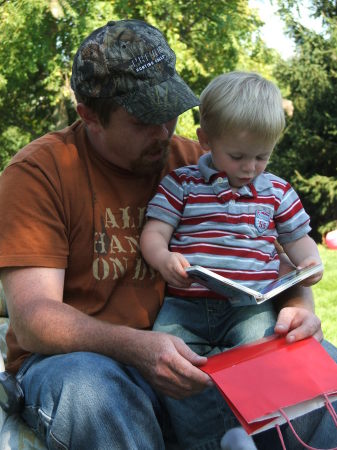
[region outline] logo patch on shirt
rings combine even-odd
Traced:
[[[270,214],[267,212],[263,210],[257,210],[255,214],[255,226],[259,233],[263,233],[264,231],[268,229],[269,224],[270,220]]]

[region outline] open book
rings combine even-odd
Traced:
[[[276,279],[269,284],[260,292],[247,287],[242,284],[225,277],[221,276],[210,270],[197,265],[186,268],[187,275],[196,282],[221,295],[227,298],[233,306],[240,306],[258,304],[270,299],[285,290],[297,284],[318,272],[324,269],[321,264],[298,270],[292,271],[283,276]]]

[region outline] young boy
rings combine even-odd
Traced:
[[[155,196],[148,205],[147,215],[148,219],[141,237],[141,247],[144,257],[153,268],[159,271],[168,283],[165,301],[153,329],[174,334],[180,337],[198,353],[205,356],[272,334],[275,322],[275,314],[272,301],[256,306],[233,306],[225,299],[188,279],[184,269],[190,265],[200,265],[255,289],[259,290],[279,275],[279,258],[274,246],[276,238],[296,267],[307,267],[321,262],[316,244],[309,236],[309,217],[304,210],[296,193],[286,181],[264,170],[285,125],[281,93],[275,85],[256,73],[233,72],[216,77],[201,94],[201,127],[197,131],[200,145],[209,152],[201,157],[197,166],[190,166],[175,170],[163,179]],[[183,400],[165,399],[182,448],[219,448],[221,435],[238,424],[220,395],[211,387],[198,395]],[[306,280],[307,285],[316,283],[322,277],[321,272]]]

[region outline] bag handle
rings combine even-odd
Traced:
[[[287,422],[291,430],[296,438],[306,449],[311,450],[324,450],[322,449],[317,449],[308,445],[302,441],[302,440],[298,435],[295,430],[289,418],[282,408],[279,410],[281,414]],[[325,405],[331,416],[334,422],[336,427],[337,427],[337,414],[332,405],[329,399],[327,394],[324,394],[325,401]],[[287,450],[286,449],[282,433],[279,425],[276,425],[276,427],[280,440],[283,450]],[[337,450],[337,446],[333,448],[327,450]]]

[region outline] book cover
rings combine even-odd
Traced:
[[[274,335],[252,343],[233,348],[222,353],[209,357],[207,363],[199,368],[211,377],[224,397],[239,421],[249,434],[254,434],[284,423],[287,421],[282,412],[291,420],[323,406],[328,395],[331,401],[337,401],[337,365],[320,343],[312,337],[290,344],[286,342],[285,338]]]

